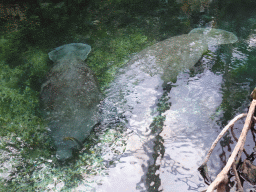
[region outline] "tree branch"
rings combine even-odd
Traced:
[[[239,138],[238,142],[233,151],[226,165],[223,169],[217,176],[213,183],[208,187],[207,192],[213,192],[215,188],[217,188],[219,184],[223,182],[227,176],[227,174],[235,160],[236,157],[239,151],[243,149],[246,138],[247,133],[248,131],[251,127],[251,125],[254,113],[256,104],[256,100],[254,99],[251,103],[247,117],[241,134]],[[232,122],[234,120],[233,118]]]

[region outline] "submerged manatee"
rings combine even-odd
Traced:
[[[56,157],[60,160],[65,160],[72,157],[72,149],[80,149],[85,139],[89,134],[94,125],[98,122],[98,107],[101,97],[100,91],[99,91],[96,79],[94,78],[93,73],[87,66],[84,61],[91,50],[91,46],[80,43],[73,43],[61,46],[48,53],[50,59],[54,62],[54,66],[51,70],[47,77],[47,81],[41,86],[41,99],[43,104],[45,117],[49,123],[50,133],[54,141],[54,144],[57,150]]]
[[[185,69],[188,69],[194,66],[208,49],[208,46],[233,43],[237,41],[237,37],[232,33],[223,30],[207,28],[198,28],[192,30],[190,33],[170,38],[155,44],[143,50],[136,55],[122,68],[110,87],[106,92],[106,98],[104,101],[104,108],[106,118],[102,122],[109,120],[111,124],[111,117],[107,116],[112,113],[112,117],[118,115],[125,119],[124,122],[128,128],[134,131],[130,134],[128,139],[125,153],[121,158],[119,164],[109,170],[109,176],[104,178],[105,182],[95,191],[122,191],[126,189],[131,191],[135,191],[139,188],[146,191],[147,189],[143,181],[147,172],[147,167],[152,161],[153,146],[154,136],[150,134],[151,130],[150,126],[153,122],[153,118],[158,115],[157,108],[158,100],[163,94],[165,85],[169,82],[175,82],[178,74]],[[207,116],[202,118],[208,118]]]
[[[163,92],[163,89],[168,82],[175,82],[178,74],[185,69],[189,69],[194,66],[208,49],[208,46],[211,46],[223,44],[230,44],[236,42],[238,39],[233,33],[218,29],[206,28],[195,28],[188,34],[173,37],[157,43],[143,50],[130,59],[130,61],[122,68],[110,87],[106,92],[107,97],[104,101],[107,109],[115,108],[119,114],[126,117],[129,127],[137,132],[138,128],[142,133],[148,128],[151,122],[156,105]]]
[[[179,36],[175,36],[155,44],[143,50],[130,60],[127,65],[136,65],[136,67],[145,72],[151,76],[157,75],[161,77],[164,82],[176,81],[176,77],[182,70],[191,68],[197,63],[202,56],[204,52],[208,51],[208,46],[211,46],[225,44],[230,44],[236,42],[238,39],[233,33],[218,29],[206,28],[195,28],[188,34],[184,34]]]

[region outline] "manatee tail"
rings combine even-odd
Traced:
[[[54,62],[67,58],[71,59],[73,58],[77,58],[83,61],[86,59],[91,50],[91,46],[86,44],[80,43],[73,43],[69,44],[66,44],[62,46],[56,48],[52,51],[48,53],[50,59]]]

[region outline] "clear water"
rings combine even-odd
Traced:
[[[202,177],[197,170],[203,161],[206,154],[222,127],[228,121],[227,117],[232,118],[233,115],[243,112],[248,104],[248,100],[246,96],[253,85],[255,81],[254,76],[240,76],[236,73],[236,69],[246,66],[252,52],[255,52],[254,36],[250,35],[247,39],[240,39],[235,45],[221,46],[211,46],[207,49],[211,51],[210,56],[205,55],[196,66],[194,69],[180,73],[177,78],[176,83],[171,83],[170,88],[164,89],[160,86],[164,83],[157,75],[152,77],[129,68],[124,68],[124,73],[130,77],[120,75],[112,88],[111,96],[121,94],[119,101],[123,101],[123,106],[130,107],[121,110],[126,118],[128,127],[133,131],[128,137],[126,151],[120,159],[116,166],[107,170],[108,176],[101,178],[103,180],[102,185],[96,186],[96,191],[192,191],[200,191],[208,188]],[[223,142],[217,146],[208,164],[212,179],[214,179],[225,164],[231,149],[236,143],[230,141],[227,135]],[[164,125],[162,130],[159,135],[150,134],[150,125],[158,114],[165,117]],[[168,93],[170,109],[161,114],[157,113],[157,104],[164,91]],[[252,189],[252,186],[245,181],[245,189]],[[240,121],[237,129],[242,128],[242,121]],[[231,98],[237,100],[232,104]],[[119,91],[117,90],[126,90],[127,92]],[[223,160],[223,153],[226,159]],[[239,98],[239,94],[244,96]],[[254,66],[251,70],[255,70]],[[229,99],[226,94],[229,94]]]
[[[216,139],[219,128],[211,118],[222,101],[221,89],[222,76],[214,74],[207,69],[205,72],[191,78],[182,74],[176,83],[178,85],[172,89],[169,94],[172,105],[169,111],[165,111],[166,119],[163,130],[160,135],[164,141],[165,152],[163,158],[159,157],[157,161],[160,166],[159,171],[161,182],[161,188],[165,191],[176,191],[199,190],[206,186],[197,169],[200,165],[212,143]],[[218,166],[213,167],[218,170]]]
[[[208,51],[197,63],[193,60],[191,64],[174,72],[171,76],[166,76],[174,82],[167,82],[162,76],[153,74],[168,74],[169,71],[154,65],[147,65],[149,68],[139,68],[135,65],[128,65],[122,68],[116,78],[105,92],[106,97],[102,105],[102,127],[113,126],[120,122],[128,129],[124,135],[126,144],[125,148],[120,148],[121,155],[112,157],[110,147],[102,154],[102,158],[108,162],[115,158],[115,163],[99,173],[95,176],[79,178],[81,181],[78,186],[69,190],[74,191],[100,191],[104,192],[137,191],[166,191],[170,192],[191,191],[203,191],[207,186],[197,169],[203,161],[210,146],[226,123],[237,114],[245,112],[249,102],[248,95],[256,84],[255,76],[256,72],[255,58],[256,50],[256,31],[255,26],[256,18],[254,13],[246,10],[250,8],[234,11],[225,10],[224,16],[217,23],[217,28],[233,32],[238,38],[238,42],[232,45],[204,46]],[[226,162],[231,151],[236,146],[228,134],[222,142],[218,144],[208,164],[212,179],[214,179]],[[57,171],[50,166],[42,164],[38,167],[39,171],[30,175],[40,174],[43,181],[51,171]],[[47,186],[45,191],[60,191],[66,183],[64,178]],[[194,18],[193,28],[209,26],[202,17]],[[254,139],[250,134],[246,144],[246,149],[250,155],[255,144]],[[164,95],[166,107],[165,111],[159,111],[159,104]],[[239,121],[235,127],[236,136],[238,135],[243,125],[243,121]],[[139,64],[154,61],[154,58],[143,57]],[[255,189],[245,181],[246,191]],[[191,56],[197,60],[201,57],[202,52]],[[159,125],[156,130],[152,131],[153,124]],[[7,173],[0,173],[2,177],[8,177]],[[115,145],[113,150],[119,150],[119,146]],[[189,62],[188,56],[183,60]],[[8,164],[3,165],[11,170]],[[69,169],[68,165],[62,169]],[[10,154],[1,154],[6,157]],[[177,52],[182,54],[182,49]],[[176,45],[182,48],[181,44]]]
[[[171,90],[163,90],[164,81],[158,75],[152,76],[140,70],[139,65],[135,63],[123,69],[124,72],[119,75],[110,88],[107,93],[107,99],[109,105],[112,98],[112,105],[116,105],[119,111],[125,118],[128,129],[133,131],[128,137],[126,150],[115,167],[111,168],[107,171],[109,176],[102,178],[104,182],[96,191],[118,191],[126,189],[127,191],[146,190],[150,188],[156,190],[156,184],[154,180],[150,181],[155,175],[159,175],[158,182],[161,183],[157,190],[172,191],[185,191],[191,188],[198,190],[206,186],[202,178],[197,170],[211,144],[217,136],[219,128],[213,119],[217,109],[222,102],[221,85],[223,79],[221,74],[215,74],[207,68],[207,59],[201,63],[202,72],[191,78],[189,71],[179,74],[176,83],[173,83]],[[153,118],[160,114],[157,110],[157,104],[164,92],[168,92],[167,96],[171,105],[170,109],[161,114],[165,119],[161,133],[158,135],[152,134],[150,126],[153,122]],[[155,151],[154,149],[156,145],[161,145],[165,152]],[[150,175],[149,174],[153,166],[158,168],[155,172]],[[154,155],[159,155],[156,159],[152,160]],[[221,167],[214,166],[215,170]],[[108,106],[107,109],[112,108]]]

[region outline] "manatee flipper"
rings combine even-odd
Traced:
[[[68,141],[69,140],[75,142],[79,148],[76,149],[79,149],[77,150],[82,149],[83,145],[82,142],[81,142],[77,139],[73,137],[66,137],[62,140],[64,141]]]

